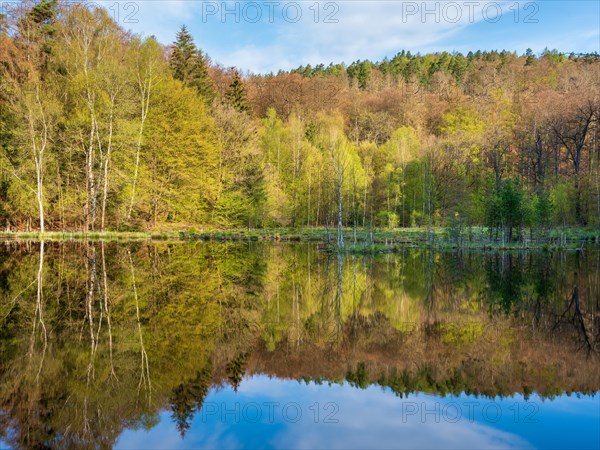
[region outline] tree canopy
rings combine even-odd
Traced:
[[[5,229],[98,230],[125,230],[188,226],[246,227],[287,226],[386,227],[486,225],[495,239],[519,239],[527,229],[600,223],[600,149],[597,138],[600,113],[598,54],[573,54],[494,51],[418,54],[402,51],[379,62],[361,60],[346,64],[305,66],[275,75],[244,75],[237,69],[215,65],[195,42],[189,30],[183,25],[170,46],[125,32],[102,7],[63,4],[55,0],[24,4],[19,16],[8,18],[1,32],[0,97],[0,221]]]

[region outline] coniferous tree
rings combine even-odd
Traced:
[[[238,71],[236,69],[234,72],[234,78],[227,90],[225,96],[227,100],[232,107],[238,111],[250,114],[251,112],[251,106],[247,98],[246,91]]]
[[[30,30],[40,43],[39,49],[40,55],[40,66],[43,71],[47,70],[48,59],[52,52],[53,39],[56,31],[54,23],[57,13],[57,0],[44,0],[32,7],[31,11],[29,12],[28,17],[30,24]]]
[[[532,65],[535,61],[535,56],[533,53],[532,49],[528,48],[526,51],[525,55],[526,57],[526,64],[524,65]]]
[[[209,59],[195,44],[191,35],[184,24],[176,36],[176,41],[174,42],[169,61],[174,78],[179,80],[186,86],[195,88],[200,96],[209,104],[214,100],[215,95],[215,91],[213,83],[208,73]]]

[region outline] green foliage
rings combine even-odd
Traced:
[[[498,228],[503,234],[503,240],[513,241],[513,233],[515,229],[520,230],[525,223],[527,212],[522,189],[518,181],[508,180],[504,180],[500,186],[500,190],[492,194],[489,199],[487,211],[488,226]]]
[[[403,51],[378,63],[360,59],[347,66],[340,64],[302,66],[288,73],[241,76],[239,70],[212,65],[183,25],[168,52],[153,38],[143,40],[123,30],[105,9],[45,0],[25,6],[17,15],[13,29],[0,35],[0,222],[9,229],[98,230],[135,230],[207,226],[230,227],[375,227],[446,226],[455,242],[455,228],[488,225],[493,239],[507,242],[525,237],[525,227],[539,227],[549,239],[552,225],[597,223],[599,208],[593,133],[597,132],[599,114],[589,77],[578,74],[594,70],[598,55],[569,55],[547,50],[538,58],[529,49],[522,57],[508,51],[443,52],[421,55]],[[558,84],[577,78],[586,83],[581,95],[567,101]],[[537,94],[548,101],[532,104],[525,99]],[[554,118],[543,111],[564,104]],[[283,89],[262,89],[265,80]],[[526,66],[523,80],[513,78]]]
[[[369,376],[364,362],[360,362],[357,367],[355,372],[349,370],[346,375],[346,381],[348,381],[350,385],[362,389],[366,389],[370,384]]]
[[[211,380],[212,371],[209,363],[209,366],[199,371],[194,379],[182,383],[174,389],[170,399],[170,406],[172,413],[172,417],[182,438],[184,438],[187,431],[191,426],[191,422],[195,414],[201,410],[205,399],[209,391]]]
[[[538,226],[544,229],[548,228],[551,225],[552,221],[554,206],[550,198],[547,193],[543,192],[535,196],[533,203],[533,222]]]
[[[208,72],[209,62],[207,56],[202,51],[198,49],[185,25],[183,25],[177,35],[170,54],[169,62],[174,78],[180,81],[186,86],[195,88],[200,96],[204,99],[207,105],[211,104],[214,99],[216,94],[214,86]]]
[[[532,65],[535,61],[535,56],[533,53],[532,49],[528,48],[527,49],[525,53],[526,59],[525,65],[530,66],[528,65]]]
[[[563,226],[570,223],[575,216],[575,199],[576,193],[572,184],[563,182],[555,186],[550,192],[550,199],[553,205],[553,212],[552,216],[555,224]]]
[[[229,86],[225,94],[225,97],[229,103],[233,108],[239,112],[250,114],[251,112],[251,106],[247,98],[245,88],[238,71],[236,70],[232,81]]]
[[[439,128],[440,133],[445,135],[454,136],[458,135],[467,139],[475,136],[483,132],[485,127],[484,123],[479,117],[478,113],[469,107],[459,106],[443,114],[441,118],[441,124]]]
[[[497,307],[502,311],[507,314],[513,311],[515,306],[521,303],[525,281],[524,275],[519,263],[512,254],[506,255],[497,255],[488,262],[487,268],[490,297],[491,302],[490,307]]]
[[[218,176],[215,193],[215,207],[210,221],[224,227],[246,227],[251,228],[261,226],[265,220],[266,190],[265,186],[263,157],[259,150],[257,143],[258,138],[256,128],[248,114],[236,110],[226,105],[214,111],[219,143]]]
[[[397,214],[393,212],[380,211],[375,218],[375,226],[382,228],[393,229],[399,226],[399,218]]]
[[[226,367],[227,372],[229,381],[233,388],[236,393],[244,375],[246,371],[246,366],[248,362],[249,354],[247,353],[241,353],[228,363]]]
[[[462,246],[464,225],[464,220],[457,211],[454,216],[448,219],[447,220],[446,231],[447,229],[448,239],[451,241],[458,247]]]
[[[346,69],[348,76],[351,81],[355,79],[357,84],[358,88],[362,90],[366,89],[368,85],[372,67],[372,62],[364,60],[366,61],[357,61],[353,63]]]
[[[151,110],[148,120],[146,136],[151,145],[145,146],[143,153],[144,164],[141,171],[140,190],[142,197],[139,202],[140,213],[155,223],[159,221],[201,223],[208,219],[214,199],[216,169],[218,162],[216,157],[218,145],[213,120],[206,114],[203,102],[192,91],[174,80],[163,82],[156,92],[156,106]]]

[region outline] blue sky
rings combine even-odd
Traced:
[[[203,1],[181,0],[139,0],[135,2],[107,2],[122,26],[142,35],[155,35],[161,43],[170,43],[181,25],[186,24],[200,47],[215,61],[225,66],[236,66],[244,71],[259,73],[293,68],[300,65],[336,62],[351,62],[357,59],[378,60],[404,49],[414,52],[457,51],[505,49],[522,53],[529,47],[539,54],[546,47],[566,52],[587,52],[600,51],[600,2],[596,0],[584,1],[445,1],[343,0],[327,1],[305,0],[288,1],[284,0]]]

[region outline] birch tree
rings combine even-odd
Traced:
[[[153,38],[149,38],[142,42],[137,41],[131,46],[131,51],[135,64],[135,82],[137,86],[137,96],[139,104],[139,128],[136,148],[131,192],[129,206],[127,214],[127,222],[131,220],[136,194],[136,189],[138,181],[140,164],[140,158],[146,121],[150,110],[151,99],[154,89],[159,82],[163,70],[164,62],[162,58],[160,46]]]

